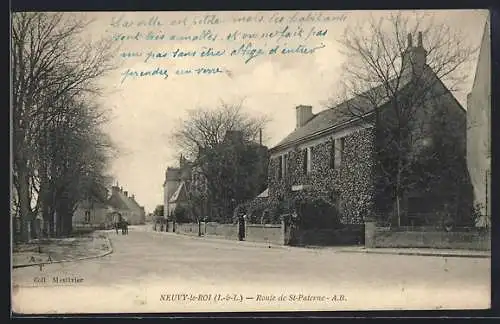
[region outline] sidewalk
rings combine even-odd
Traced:
[[[425,256],[450,257],[457,257],[480,258],[491,258],[491,251],[460,250],[446,249],[420,248],[366,248],[361,246],[359,247],[352,247],[338,248],[338,252],[347,253],[364,253],[381,254],[402,255]]]
[[[168,235],[186,239],[191,239],[204,240],[212,242],[215,242],[231,244],[235,244],[254,247],[269,248],[274,248],[289,249],[294,247],[271,243],[263,242],[241,241],[228,239],[221,236],[211,235],[206,235],[202,236],[171,232],[165,232],[155,231],[151,228],[147,228],[135,227],[134,229],[139,231],[146,232],[156,233],[160,235]]]
[[[247,246],[267,248],[296,249],[317,249],[325,251],[330,251],[334,253],[362,253],[381,254],[398,255],[421,256],[452,257],[485,258],[491,258],[491,251],[460,250],[424,248],[366,248],[362,246],[291,246],[262,242],[258,242],[231,240],[222,237],[207,235],[209,236],[201,236],[168,232],[153,231],[152,227],[148,228],[144,227],[142,228],[136,227],[137,230],[175,236],[180,238],[206,240],[213,242],[218,242],[232,244],[237,244]]]
[[[106,234],[102,232],[98,231],[79,237],[57,239],[51,239],[39,241],[38,240],[25,244],[16,247],[12,254],[12,264],[13,268],[33,266],[40,266],[44,264],[68,262],[88,259],[100,257],[112,253],[112,246]]]

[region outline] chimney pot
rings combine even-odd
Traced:
[[[125,191],[123,192],[126,197],[128,196],[128,191]]]

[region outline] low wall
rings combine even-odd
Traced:
[[[476,229],[469,229],[450,231],[452,232],[439,231],[435,229],[427,229],[418,231],[414,229],[410,230],[406,229],[393,229],[382,227],[373,226],[367,226],[366,237],[366,246],[376,248],[426,248],[449,249],[459,249],[480,250],[491,251],[491,234],[488,232],[483,232]]]
[[[275,244],[284,244],[283,230],[281,225],[261,224],[248,224],[245,229],[245,233],[246,235],[245,240],[255,242],[263,242]]]
[[[238,234],[239,226],[238,224],[223,224],[211,222],[206,223],[202,222],[200,228],[197,223],[185,223],[181,224],[177,223],[175,225],[175,232],[180,234],[198,236],[200,231],[202,236],[213,236],[211,237],[232,240],[239,240]],[[245,229],[245,241],[258,242],[263,242],[275,244],[284,244],[283,233],[281,225],[259,224],[246,224]],[[172,232],[173,226],[169,226],[168,232]]]
[[[178,232],[180,234],[192,235],[197,236],[199,235],[199,227],[197,223],[176,223],[176,232]]]
[[[307,245],[326,246],[358,245],[364,244],[364,226],[349,226],[341,229],[307,229],[309,230],[299,229],[295,230],[294,237],[291,243],[292,245],[303,246]]]
[[[238,224],[222,224],[211,222],[202,223],[202,231],[204,231],[204,234],[207,235],[233,240],[238,240]]]

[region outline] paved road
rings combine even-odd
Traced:
[[[490,259],[428,257],[347,253],[336,253],[333,249],[270,248],[261,244],[253,246],[246,243],[199,239],[168,233],[152,232],[139,227],[132,227],[128,237],[109,232],[114,249],[113,253],[103,258],[78,262],[48,265],[41,270],[35,266],[13,270],[13,310],[25,313],[38,313],[149,312],[293,310],[338,310],[488,308],[490,299]],[[58,284],[53,283],[54,277],[60,278]],[[65,280],[79,281],[71,283],[60,283]],[[227,296],[227,300],[215,300]]]

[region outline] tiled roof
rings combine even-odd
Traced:
[[[385,94],[386,88],[383,84],[368,90],[364,93],[343,102],[331,108],[322,111],[315,115],[304,125],[296,129],[270,150],[274,150],[300,140],[308,137],[314,134],[328,129],[341,124],[347,122],[357,119],[359,116],[367,114],[373,111],[374,109],[383,105],[389,101],[389,97]],[[399,80],[399,85],[397,84],[398,80],[396,79],[391,80],[392,86],[401,90],[407,85],[411,79],[410,74],[404,74]],[[373,102],[376,97],[378,104],[374,107]]]

